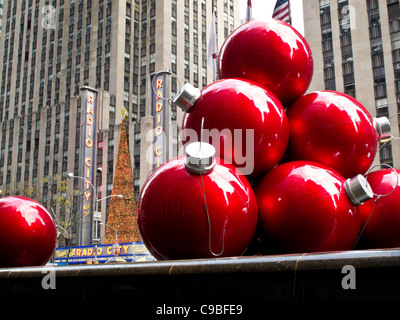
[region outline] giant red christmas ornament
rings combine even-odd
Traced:
[[[347,180],[338,173],[327,166],[315,162],[295,161],[279,165],[266,174],[255,189],[257,199],[263,239],[266,248],[281,253],[296,253],[352,249],[360,232],[361,218],[357,206],[372,197],[372,192],[364,177],[360,175]]]
[[[362,219],[362,231],[360,239],[361,244],[370,248],[381,248],[400,247],[400,187],[399,189],[400,181],[400,169],[381,169],[368,174],[367,179],[375,195],[373,199],[366,202],[360,208]]]
[[[57,235],[55,222],[45,207],[33,200],[27,198],[14,196],[0,199],[0,267],[42,266],[48,262],[56,246]]]
[[[217,151],[217,156],[239,168],[250,179],[260,176],[278,164],[286,150],[289,134],[289,128],[286,114],[281,104],[275,96],[268,90],[251,81],[236,79],[228,79],[215,82],[200,91],[187,83],[173,101],[185,111],[182,128],[183,139],[184,143],[201,140],[213,144]]]
[[[383,136],[387,139],[387,133],[390,129],[389,119],[383,118],[373,119],[363,105],[353,98],[345,94],[333,91],[317,91],[305,95],[297,100],[287,111],[290,129],[288,152],[290,160],[309,160],[322,163],[331,167],[347,178],[366,173],[373,161],[377,152],[378,140]]]
[[[251,21],[240,26],[229,35],[221,47],[218,58],[218,73],[219,79],[232,78],[243,78],[255,81],[271,90],[286,107],[305,93],[310,84],[313,73],[313,62],[311,50],[303,36],[291,26],[281,21],[271,19],[270,21]]]
[[[242,175],[237,175],[233,166],[217,164],[213,156],[215,150],[211,145],[204,143],[194,143],[186,146],[186,157],[181,157],[172,160],[156,169],[149,177],[142,188],[138,201],[138,223],[143,241],[150,252],[158,259],[204,258],[218,256],[235,256],[243,254],[254,236],[258,218],[257,205],[254,193],[247,179]]]

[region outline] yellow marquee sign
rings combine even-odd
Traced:
[[[106,262],[116,256],[120,257],[127,261],[149,261],[154,259],[148,251],[143,242],[136,242],[132,243],[108,244],[93,246],[65,247],[55,249],[55,262],[60,264],[63,263],[86,263],[95,259],[99,262]]]

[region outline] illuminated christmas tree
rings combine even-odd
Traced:
[[[117,231],[118,242],[122,243],[142,241],[139,232],[136,216],[136,211],[137,209],[134,194],[134,190],[133,177],[129,151],[126,132],[125,122],[122,119],[120,140],[114,177],[112,193],[107,224],[110,228],[106,227],[105,244],[114,243],[116,239],[116,233],[113,229]],[[122,112],[124,120],[126,111],[127,110],[123,109]],[[116,195],[122,195],[124,198],[120,198]]]

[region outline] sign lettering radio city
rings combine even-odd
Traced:
[[[148,251],[146,247],[143,242],[134,242],[132,243],[110,244],[106,244],[95,246],[91,245],[87,246],[70,247],[56,248],[54,258],[56,263],[68,262],[67,261],[68,258],[70,263],[80,263],[92,259],[96,256],[100,262],[105,262],[111,256],[118,255],[126,258],[135,260],[141,257],[146,257],[150,260],[155,260]]]
[[[85,190],[84,195],[87,202],[91,201],[90,200],[92,190],[91,189],[90,181],[92,177],[93,153],[89,151],[94,147],[93,137],[95,133],[94,126],[94,96],[92,93],[88,93],[87,97],[86,116],[86,120],[85,122],[86,126],[85,149],[90,152],[85,152],[85,161],[84,159],[85,167],[85,182],[84,180],[85,186]]]
[[[97,90],[87,87],[81,87],[83,94],[81,113],[82,122],[81,123],[81,151],[81,162],[79,174],[83,179],[82,189],[83,193],[82,210],[81,225],[80,244],[85,245],[90,244],[92,240],[92,222],[93,202],[95,190],[94,191],[95,165],[96,136],[97,96]]]
[[[154,107],[153,113],[154,119],[154,132],[155,136],[154,139],[154,162],[155,168],[158,168],[161,164],[165,162],[165,151],[164,149],[165,145],[164,122],[165,114],[163,96],[164,98],[164,75],[159,76],[155,80],[155,87],[156,91],[155,95],[153,99]]]
[[[95,98],[94,93],[88,91],[87,96],[86,106],[85,121],[85,132],[86,130],[84,145],[84,179],[84,198],[86,203],[84,206],[84,216],[91,214],[91,207],[92,205],[91,198],[93,190],[92,189],[91,182],[89,182],[93,180],[93,173],[94,141],[96,132],[95,131]]]

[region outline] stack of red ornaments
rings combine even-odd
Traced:
[[[149,250],[159,259],[203,258],[215,256],[234,256],[246,253],[246,248],[257,242],[257,251],[263,253],[297,253],[353,249],[359,238],[370,247],[383,246],[400,246],[400,235],[395,231],[400,225],[400,214],[396,209],[399,196],[396,170],[380,170],[367,174],[377,154],[380,141],[390,138],[390,124],[387,118],[373,118],[361,103],[346,94],[333,91],[320,91],[307,93],[313,74],[313,61],[311,51],[303,36],[291,26],[279,20],[246,22],[230,34],[222,46],[218,58],[218,80],[200,91],[186,83],[173,101],[185,112],[182,127],[182,141],[188,149],[195,145],[197,149],[162,166],[153,172],[143,187],[138,202],[138,223],[144,241]],[[206,157],[201,145],[215,147]],[[192,136],[203,143],[197,145]],[[389,189],[394,191],[381,197]]]

